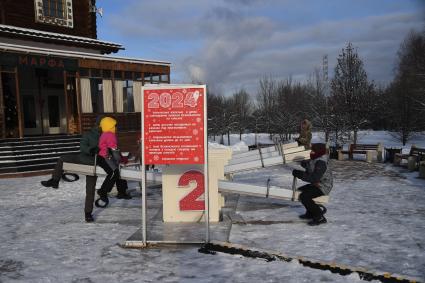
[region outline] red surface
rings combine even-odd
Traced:
[[[189,193],[183,198],[179,202],[179,206],[181,211],[205,210],[205,200],[198,200],[203,195],[205,191],[204,182],[204,176],[202,172],[195,170],[191,170],[186,172],[179,178],[178,185],[181,187],[189,186],[190,182],[196,182],[196,187]]]
[[[204,88],[192,88],[144,90],[143,98],[144,100],[144,159],[146,164],[204,164],[204,103],[205,97]]]

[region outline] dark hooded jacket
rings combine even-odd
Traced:
[[[84,133],[80,141],[80,152],[79,156],[81,164],[93,165],[94,163],[94,157],[90,152],[93,148],[97,148],[100,135],[100,130],[99,128],[96,124],[94,127],[89,130],[89,131]]]

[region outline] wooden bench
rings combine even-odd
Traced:
[[[366,161],[370,163],[371,161],[372,163],[373,156],[376,155],[378,162],[382,162],[383,160],[383,147],[381,143],[377,143],[379,144],[350,144],[349,149],[347,150],[338,150],[338,160],[344,160],[343,155],[348,153],[349,159],[353,159],[353,155],[356,154],[365,154],[366,156]]]
[[[419,168],[422,161],[425,161],[425,148],[419,148],[413,145],[412,146],[409,153],[409,154],[396,153],[395,155],[394,162],[395,165],[401,165],[403,159],[407,160],[407,166],[410,171],[413,171]]]

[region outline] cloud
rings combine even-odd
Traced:
[[[248,85],[254,86],[262,76],[270,74],[281,79],[291,76],[295,79],[306,80],[313,71],[314,67],[320,66],[323,55],[328,54],[329,60],[329,74],[332,76],[337,56],[350,40],[358,50],[360,57],[364,60],[366,69],[370,78],[382,82],[389,82],[392,78],[394,61],[399,44],[405,34],[413,27],[421,27],[420,15],[401,13],[387,15],[366,17],[360,20],[355,19],[335,21],[327,21],[299,28],[286,29],[267,19],[258,17],[237,17],[237,21],[229,23],[225,21],[210,28],[201,52],[188,57],[185,62],[198,67],[204,69],[205,79],[208,83],[221,86],[221,90],[226,93],[235,91],[234,85]],[[247,88],[249,92],[255,93],[256,88]]]
[[[424,29],[423,13],[425,5],[412,5],[420,9],[405,8],[400,2],[387,1],[383,3],[392,3],[394,7],[379,5],[371,1],[362,2],[359,6],[350,6],[339,1],[335,2],[338,7],[333,11],[329,7],[322,11],[320,3],[303,4],[298,1],[232,0],[205,1],[189,0],[170,1],[166,0],[146,1],[131,0],[126,9],[108,18],[109,26],[115,33],[138,42],[137,48],[154,48],[157,54],[166,54],[170,57],[159,59],[173,62],[172,77],[180,80],[203,81],[225,94],[233,93],[243,86],[250,93],[255,94],[259,79],[266,75],[271,75],[278,79],[284,79],[290,76],[298,80],[306,80],[316,67],[320,67],[323,55],[327,54],[329,59],[329,76],[332,76],[337,56],[349,40],[356,47],[367,71],[369,78],[382,82],[389,82],[393,75],[393,68],[397,51],[401,42],[410,29]],[[125,46],[130,50],[135,47]]]

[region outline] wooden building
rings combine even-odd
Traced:
[[[170,63],[166,62],[120,57],[110,55],[124,48],[119,44],[98,40],[96,22],[96,4],[94,0],[0,0],[0,138],[23,138],[31,136],[60,135],[69,135],[80,134],[92,126],[97,116],[102,114],[114,117],[118,120],[118,134],[124,145],[134,147],[137,134],[140,130],[140,112],[141,86],[146,83],[170,83]]]

